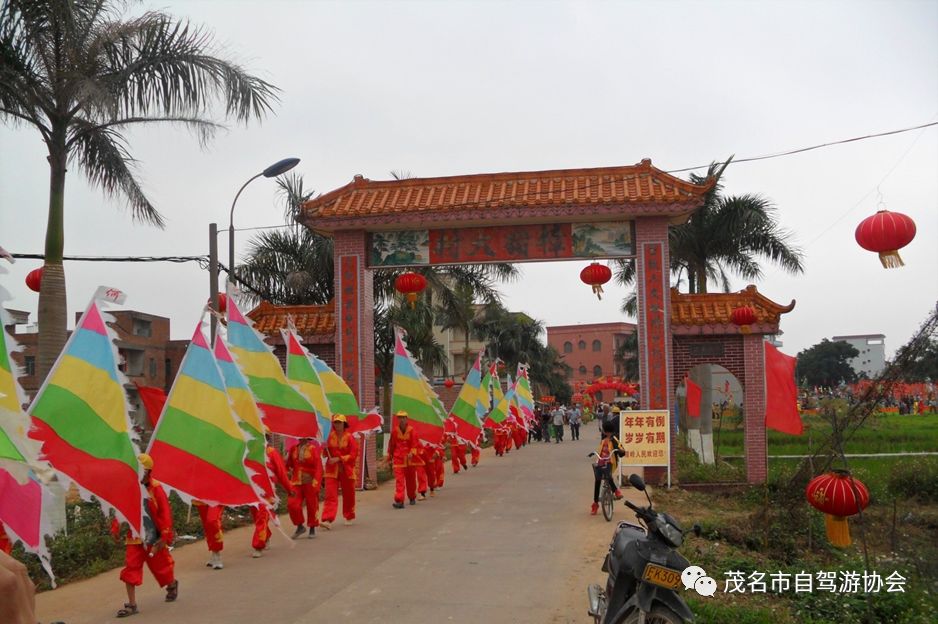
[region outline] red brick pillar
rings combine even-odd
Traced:
[[[671,342],[670,319],[670,290],[668,228],[668,218],[636,218],[636,282],[638,302],[638,318],[641,409],[670,410]],[[647,468],[644,473],[649,483],[658,483],[664,479],[667,471],[663,468]],[[675,467],[676,422],[672,413],[671,420],[671,453],[670,462],[673,474]]]
[[[356,396],[361,408],[366,411],[375,406],[374,347],[374,296],[372,271],[366,268],[368,253],[366,232],[361,230],[335,232],[334,237],[335,295],[336,315],[336,369]],[[371,434],[367,439],[367,448],[364,456],[367,477],[376,483],[376,461],[375,437]]]
[[[767,443],[765,423],[766,389],[764,361],[764,336],[756,334],[743,335],[744,390],[745,432],[744,444],[747,480],[750,483],[765,483],[767,475]]]

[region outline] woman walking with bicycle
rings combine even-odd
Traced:
[[[591,515],[596,515],[599,507],[599,497],[601,484],[604,479],[610,490],[614,492],[614,496],[617,500],[623,498],[620,490],[616,487],[612,474],[617,465],[618,458],[625,456],[625,451],[617,438],[613,435],[614,430],[610,423],[604,423],[603,430],[603,436],[597,452],[591,453],[589,457],[596,457],[596,462],[593,467],[594,475],[594,484],[593,501],[591,509]]]

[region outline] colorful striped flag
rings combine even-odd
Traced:
[[[276,494],[265,463],[267,457],[265,431],[261,412],[245,379],[236,365],[230,352],[221,336],[216,336],[214,351],[234,412],[238,419],[238,425],[246,433],[248,451],[244,461],[256,492],[266,500],[276,499]]]
[[[363,434],[380,430],[383,424],[383,418],[377,413],[376,408],[366,414],[362,411],[354,394],[342,378],[323,361],[310,352],[309,359],[321,383],[322,388],[329,405],[329,411],[333,414],[345,414],[348,419],[347,430],[354,434]]]
[[[433,392],[412,356],[407,349],[400,329],[395,327],[395,351],[392,384],[391,414],[401,410],[408,412],[410,422],[418,438],[429,444],[441,445],[444,431],[444,416],[434,402],[439,404],[439,400]],[[396,419],[392,419],[392,427],[396,427]]]
[[[533,394],[530,387],[528,372],[528,366],[519,363],[517,373],[516,393],[518,398],[518,402],[525,424],[529,427],[533,426],[534,422],[534,405]]]
[[[270,431],[297,438],[320,436],[315,407],[287,379],[279,361],[261,335],[243,315],[234,302],[234,297],[227,297],[228,330],[228,345],[237,365],[246,378],[257,402],[264,415],[264,423]]]
[[[481,391],[481,351],[469,372],[449,415],[449,422],[453,422],[455,434],[464,441],[470,444],[476,444],[482,429],[482,424],[479,418],[478,410],[479,404],[479,395]]]
[[[304,396],[308,399],[315,409],[322,440],[327,440],[331,430],[331,415],[335,412],[331,409],[324,390],[322,381],[314,368],[309,351],[303,346],[294,330],[292,328],[280,331],[287,348],[286,367],[286,376],[288,380],[294,383]]]
[[[64,525],[64,492],[57,486],[47,488],[42,485],[37,474],[47,481],[51,478],[51,471],[46,463],[39,460],[40,445],[27,437],[29,418],[21,409],[26,399],[18,380],[22,372],[10,355],[21,350],[12,336],[7,336],[6,328],[13,324],[7,310],[0,306],[0,523],[5,524],[13,541],[20,540],[25,549],[37,555],[55,587],[55,581],[51,566],[51,556],[45,544],[44,536],[53,535],[56,529]],[[0,303],[9,299],[8,293],[0,286]]]
[[[176,491],[187,501],[196,499],[211,505],[233,506],[255,504],[259,501],[243,463],[248,452],[246,434],[238,425],[220,370],[204,336],[200,320],[189,344],[150,441],[148,452],[154,460],[153,477]]]
[[[46,545],[44,537],[54,535],[57,531],[65,526],[65,492],[58,485],[44,486],[31,474],[26,483],[21,485],[8,470],[0,468],[0,520],[5,526],[13,542],[20,540],[26,550],[37,555],[43,567],[51,579],[52,587],[56,586],[54,574],[51,565],[51,554]]]
[[[493,407],[483,423],[483,427],[494,429],[499,427],[506,426],[510,416],[510,406],[514,393],[513,388],[509,385],[507,393],[502,393],[497,373],[493,373],[493,393],[496,397]]]
[[[93,299],[82,316],[32,404],[29,412],[33,428],[28,435],[42,444],[42,457],[52,465],[64,487],[73,482],[84,499],[97,498],[106,514],[113,508],[122,521],[126,521],[137,536],[141,533],[144,492],[139,480],[138,450],[130,434],[131,428],[124,389],[127,380],[119,370],[113,332],[106,324],[96,303]]]
[[[29,467],[27,454],[34,460],[38,457],[38,444],[27,437],[29,420],[21,408],[27,399],[17,380],[20,372],[10,354],[21,350],[12,337],[8,337],[6,329],[12,322],[5,308],[0,307],[0,468],[4,469],[21,484],[27,484],[29,480]],[[6,291],[0,288],[0,301],[7,300]]]

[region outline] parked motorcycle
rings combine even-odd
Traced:
[[[646,495],[648,507],[638,507],[626,499],[625,505],[634,511],[641,525],[623,521],[618,524],[602,567],[608,574],[605,590],[595,583],[588,588],[589,612],[596,624],[681,624],[694,621],[694,615],[677,591],[682,585],[681,574],[690,563],[675,550],[684,542],[683,531],[677,521],[666,513],[655,511],[642,478],[633,473],[628,480],[631,485]]]

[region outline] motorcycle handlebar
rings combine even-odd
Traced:
[[[641,512],[641,508],[637,506],[628,500],[625,500],[625,505],[637,513]]]

